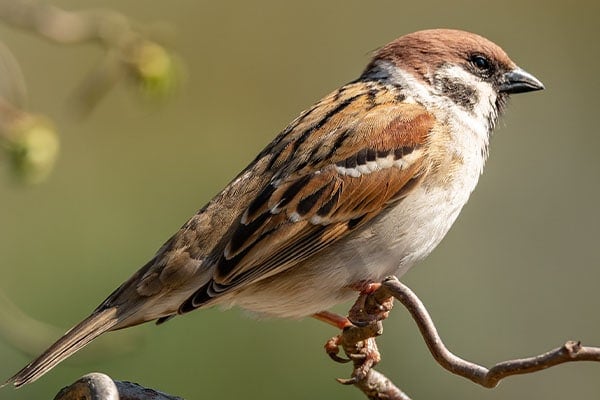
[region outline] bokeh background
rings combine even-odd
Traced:
[[[0,37],[19,60],[29,89],[29,108],[53,117],[61,138],[61,154],[53,174],[42,184],[28,187],[15,183],[3,162],[0,188],[0,291],[29,316],[63,331],[82,318],[147,259],[191,215],[224,186],[287,122],[323,95],[356,77],[367,62],[371,51],[402,34],[430,27],[452,27],[477,32],[502,45],[517,63],[543,80],[547,91],[515,97],[492,142],[491,157],[480,183],[457,223],[436,251],[403,278],[425,301],[449,349],[470,360],[489,365],[502,360],[541,353],[572,339],[600,346],[600,143],[599,116],[600,3],[591,1],[410,2],[400,1],[214,1],[182,0],[167,2],[62,0],[51,3],[71,10],[86,7],[111,8],[141,22],[164,21],[176,28],[175,48],[186,65],[187,77],[178,94],[160,105],[140,99],[126,84],[115,87],[86,118],[74,118],[68,107],[68,97],[103,54],[94,43],[69,46],[52,44],[31,34],[0,23]],[[351,368],[331,362],[321,350],[325,340],[337,332],[316,321],[257,320],[241,311],[206,310],[177,318],[158,328],[150,324],[102,337],[97,345],[59,366],[39,381],[15,392],[10,388],[0,389],[0,399],[47,399],[86,372],[99,371],[191,399],[208,398],[287,399],[326,398],[362,399],[360,391],[337,384],[333,378],[347,376]],[[379,342],[384,358],[379,368],[415,399],[597,399],[600,395],[600,365],[588,363],[563,365],[537,374],[510,378],[491,391],[442,370],[430,356],[413,322],[400,305],[396,307]],[[0,381],[10,376],[32,358],[17,347],[22,346],[34,353],[56,338],[44,328],[3,318],[0,342]]]

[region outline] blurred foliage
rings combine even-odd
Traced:
[[[164,99],[177,88],[181,77],[181,63],[173,52],[149,37],[153,34],[152,29],[145,28],[117,12],[108,10],[68,11],[46,3],[24,0],[0,0],[0,20],[6,23],[60,44],[72,44],[97,41],[107,49],[104,58],[83,81],[72,104],[80,114],[88,114],[107,92],[125,76],[133,80],[145,96],[154,99]],[[16,177],[26,183],[39,183],[48,176],[58,155],[59,141],[52,123],[48,117],[36,116],[20,109],[25,101],[25,81],[17,61],[8,48],[0,43],[0,100],[2,104],[0,116],[0,142],[7,151]]]
[[[177,86],[181,77],[181,68],[179,60],[164,47],[156,43],[149,41],[139,41],[131,52],[131,58],[129,62],[134,77],[138,82],[145,94],[153,98],[164,98],[171,93]]]
[[[45,117],[28,114],[14,121],[6,128],[3,137],[2,144],[6,149],[9,155],[11,164],[16,177],[27,183],[37,183],[43,181],[49,174],[53,167],[59,152],[59,141],[52,122]]]
[[[395,0],[330,2],[314,1],[211,2],[192,0],[169,2],[55,0],[51,3],[64,9],[103,7],[141,21],[170,21],[178,30],[176,48],[190,74],[183,91],[160,109],[140,106],[126,86],[117,85],[84,121],[75,120],[64,112],[64,99],[81,88],[82,71],[95,70],[108,63],[102,48],[86,42],[69,47],[39,41],[28,32],[0,24],[0,37],[18,59],[29,87],[29,109],[51,116],[61,136],[61,157],[46,184],[25,189],[6,184],[0,185],[0,287],[27,315],[66,328],[85,316],[119,284],[147,260],[165,239],[244,167],[299,112],[330,91],[358,76],[373,49],[405,33],[430,27],[452,27],[477,32],[499,43],[519,65],[538,76],[548,89],[536,94],[514,97],[492,142],[491,157],[476,191],[446,239],[430,257],[403,278],[427,304],[449,349],[469,359],[489,365],[500,360],[543,352],[569,339],[581,339],[586,344],[599,345],[600,217],[600,137],[595,119],[599,105],[597,72],[600,4],[596,1],[558,2],[400,2]],[[62,365],[37,382],[18,391],[2,388],[0,399],[16,400],[49,398],[63,386],[93,369],[187,398],[276,398],[305,399],[310,397],[364,399],[357,390],[336,385],[334,378],[347,376],[349,368],[332,363],[321,349],[334,330],[315,321],[259,321],[236,311],[196,311],[158,327],[149,324],[127,330],[123,334],[144,334],[144,345],[126,356],[81,363],[85,353]],[[535,375],[511,378],[492,390],[483,389],[441,369],[430,356],[416,329],[401,307],[395,308],[379,343],[384,357],[380,369],[416,400],[441,398],[482,399],[595,399],[599,393],[597,364],[561,366]],[[31,359],[0,339],[0,378],[10,376]],[[98,341],[108,343],[113,333]]]

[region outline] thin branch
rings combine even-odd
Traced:
[[[452,373],[462,376],[487,388],[493,388],[504,378],[514,375],[536,372],[562,363],[580,361],[593,361],[600,362],[600,348],[583,346],[577,341],[568,341],[562,346],[543,354],[531,357],[506,361],[499,363],[488,369],[482,366],[460,358],[448,350],[443,343],[431,318],[424,305],[411,289],[393,277],[389,277],[383,283],[381,289],[401,302],[407,309],[417,324],[428,347],[433,356],[440,365]]]
[[[135,383],[114,380],[105,374],[99,373],[91,373],[82,377],[71,385],[60,390],[60,391],[53,400],[77,400],[81,399],[96,400],[184,400],[181,398],[147,388]]]
[[[390,297],[399,300],[407,309],[416,323],[432,355],[441,366],[453,373],[466,378],[486,388],[493,388],[503,379],[509,376],[536,372],[562,363],[578,361],[593,361],[600,362],[600,348],[581,346],[580,342],[568,341],[562,346],[541,355],[498,363],[489,369],[456,356],[445,347],[426,308],[412,290],[398,281],[397,277],[390,277],[385,279],[380,287],[372,293],[362,294],[350,310],[349,318],[355,324],[344,329],[341,334],[329,340],[325,347],[332,359],[339,362],[352,361],[354,368],[350,379],[338,379],[339,383],[355,385],[370,399],[411,400],[386,377],[372,368],[380,361],[381,357],[375,342],[375,337],[383,333],[382,320],[386,318],[391,308]],[[342,348],[349,359],[345,360],[338,356],[338,347]]]
[[[51,41],[63,44],[73,44],[97,40],[108,46],[114,46],[123,41],[123,37],[133,34],[134,30],[128,18],[116,12],[108,10],[67,11],[49,4],[28,0],[0,0],[0,19],[14,26],[28,31],[32,31]]]
[[[362,391],[369,399],[378,400],[411,400],[411,398],[397,387],[389,378],[374,369],[370,369],[365,379],[355,382],[354,385]]]
[[[138,23],[117,12],[102,9],[78,11],[69,11],[41,2],[30,0],[0,0],[0,21],[10,24],[14,27],[37,33],[40,37],[59,44],[75,44],[88,42],[99,43],[105,50],[103,58],[87,76],[76,92],[73,102],[79,114],[84,115],[91,111],[105,94],[120,81],[125,79],[131,81],[146,94],[158,99],[166,97],[179,85],[181,76],[181,62],[173,51],[158,42],[158,38],[169,36],[170,30],[165,24],[149,26]]]

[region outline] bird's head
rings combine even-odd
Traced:
[[[510,94],[520,93],[544,89],[544,85],[534,76],[517,66],[509,57],[502,48],[485,38],[465,31],[446,29],[434,29],[415,32],[401,37],[378,50],[362,76],[374,79],[385,79],[392,83],[407,87],[408,92],[412,93],[417,101],[425,103],[435,103],[439,107],[453,106],[488,120],[491,129],[498,115],[501,113]]]

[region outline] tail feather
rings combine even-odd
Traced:
[[[51,346],[41,355],[5,382],[2,386],[12,384],[17,387],[33,382],[39,378],[59,363],[86,345],[91,341],[103,333],[112,329],[119,321],[116,308],[112,307],[106,309],[97,311],[71,329],[55,343]]]

